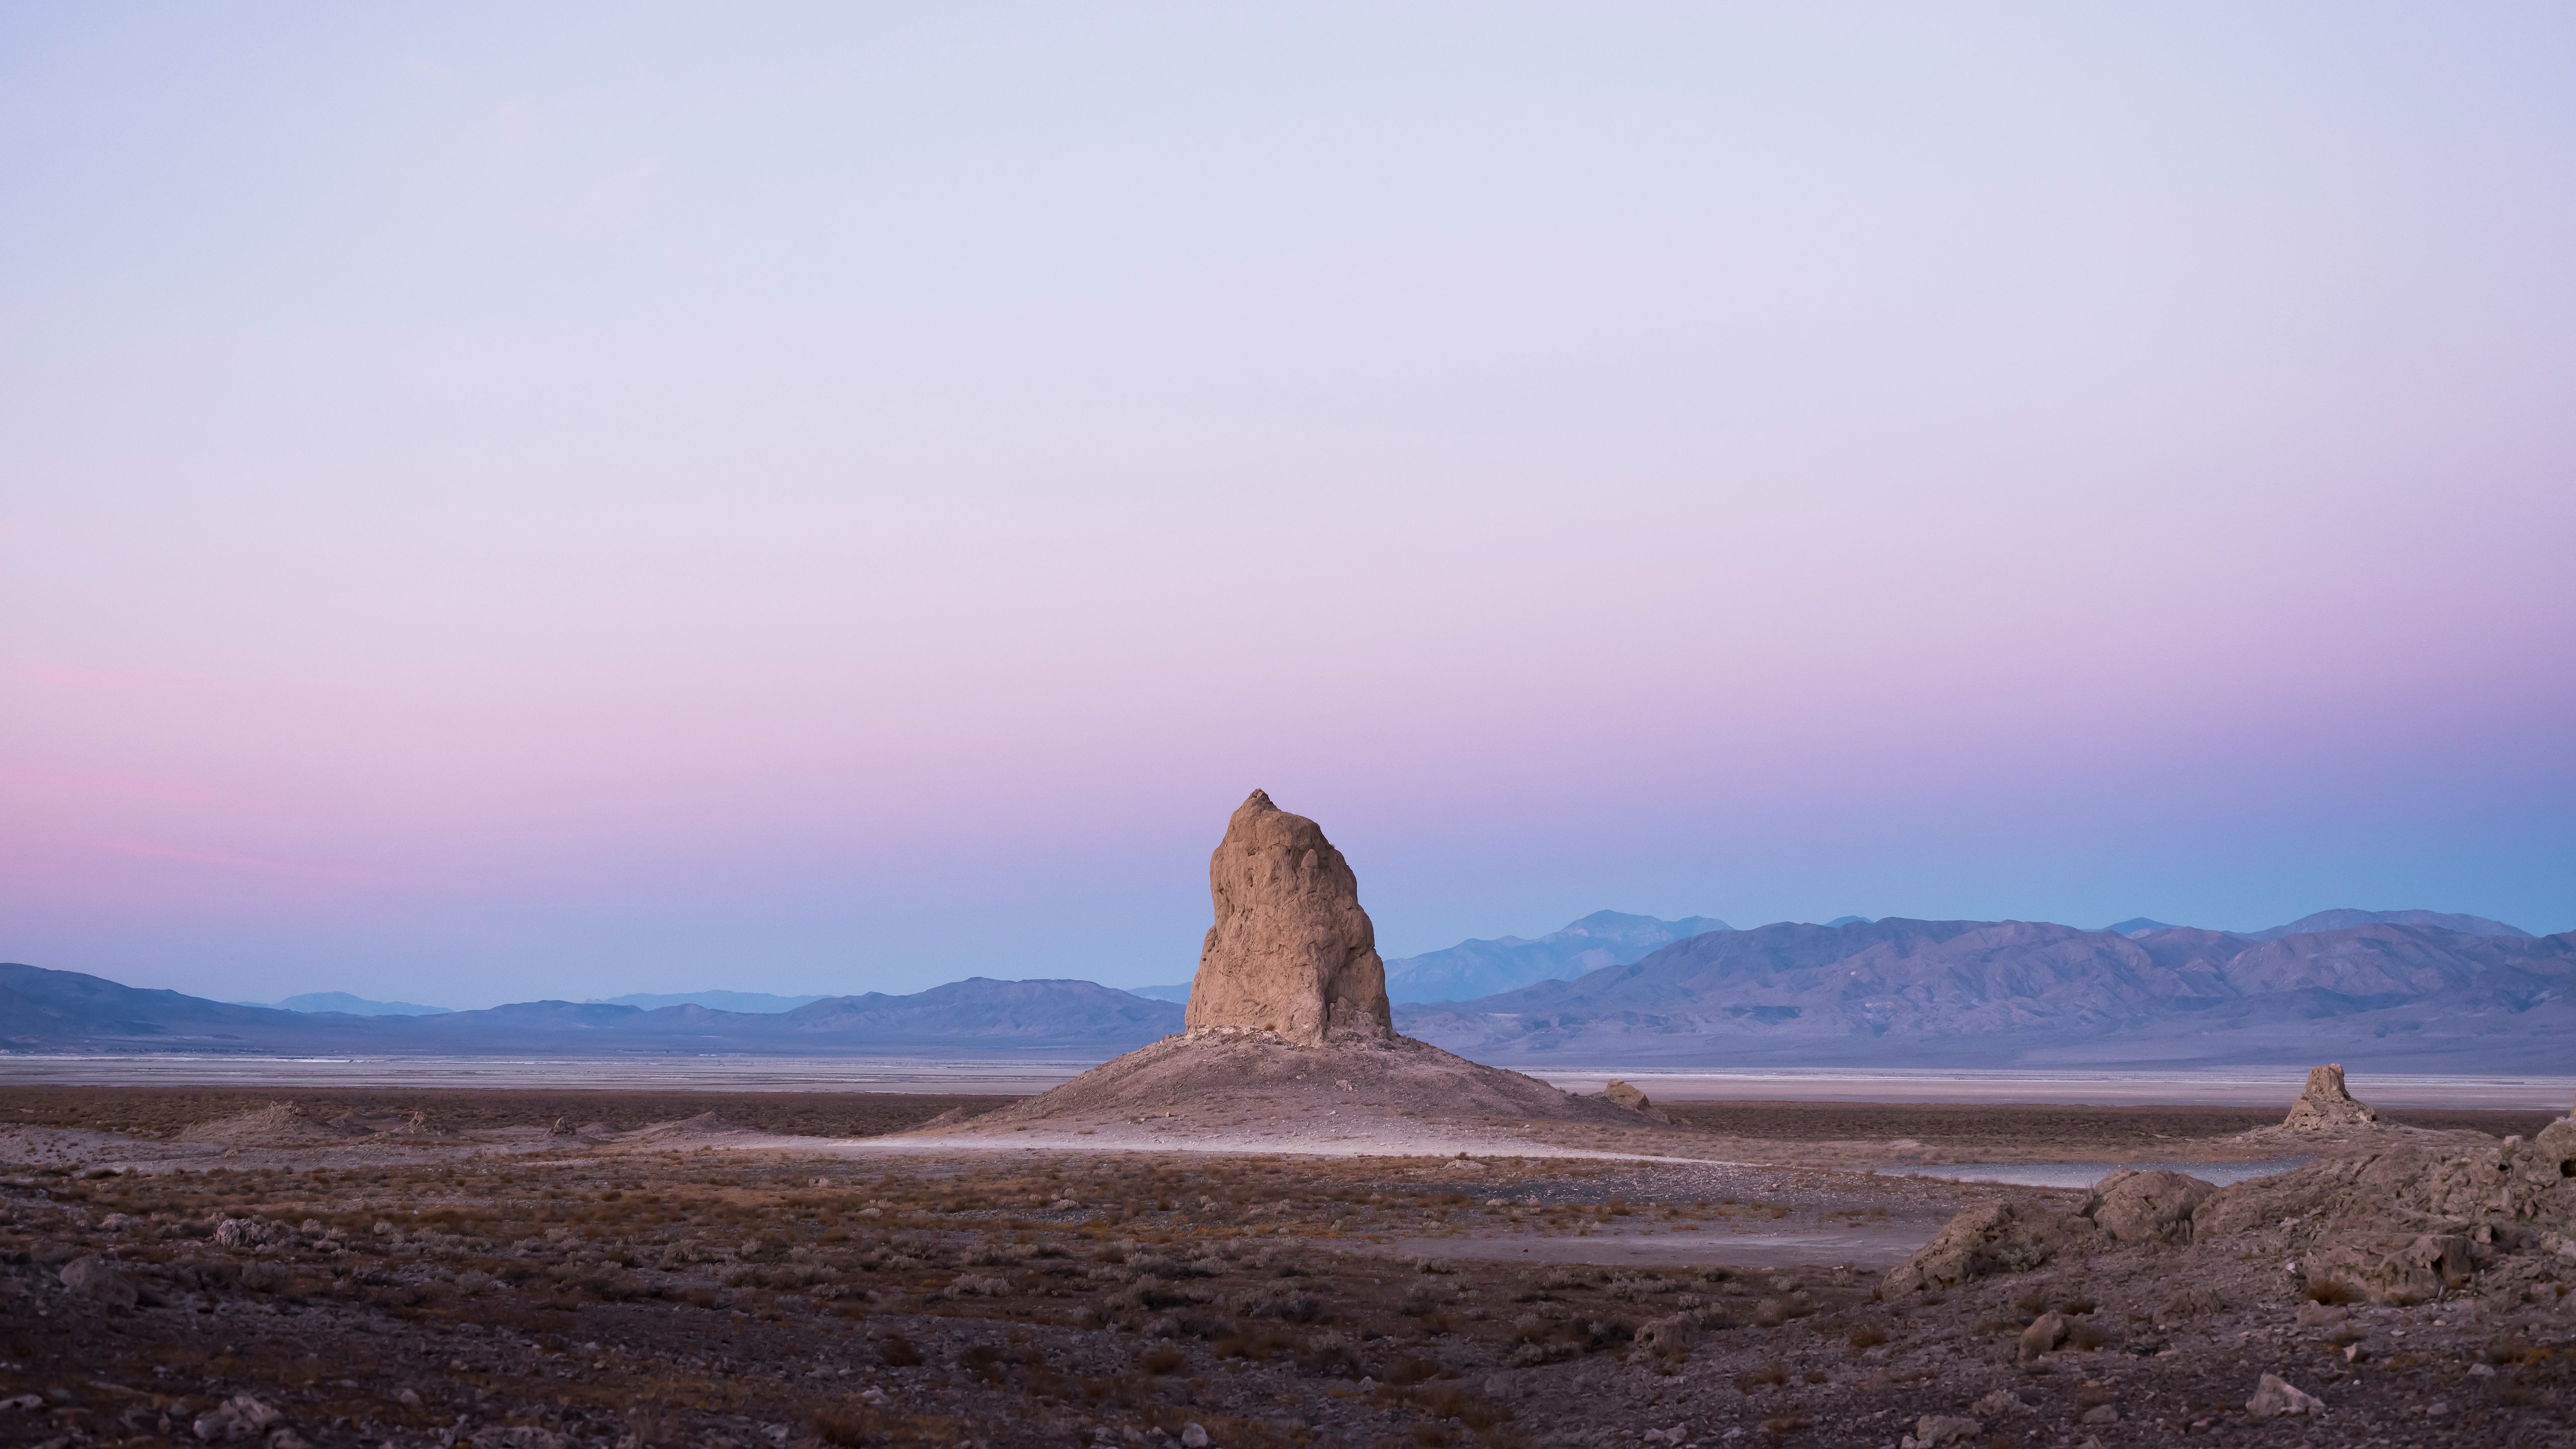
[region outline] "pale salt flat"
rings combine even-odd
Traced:
[[[1885,1268],[1899,1264],[1928,1242],[1937,1230],[1936,1224],[1919,1223],[1814,1231],[1713,1230],[1696,1233],[1556,1234],[1545,1237],[1400,1238],[1342,1248],[1348,1252],[1372,1252],[1397,1257],[1629,1267],[1783,1266],[1843,1263],[1858,1268]]]
[[[2248,1162],[2200,1162],[2138,1161],[2134,1162],[2082,1161],[1948,1164],[1885,1170],[1895,1174],[1967,1182],[2087,1189],[2114,1170],[2172,1170],[2221,1186],[2294,1170],[2314,1159],[2298,1157]]]
[[[782,1057],[728,1055],[568,1058],[451,1056],[289,1057],[200,1054],[70,1055],[0,1053],[0,1083],[71,1085],[280,1085],[291,1086],[582,1088],[609,1090],[783,1091],[826,1090],[1025,1095],[1045,1091],[1099,1064],[1093,1059]],[[1721,1100],[2274,1106],[2297,1097],[2306,1068],[2238,1067],[2146,1071],[1894,1069],[1772,1069],[1655,1071],[1515,1065],[1561,1089],[1592,1094],[1617,1076],[1663,1101]],[[2378,1073],[2356,1066],[2351,1077],[2356,1095],[2384,1107],[2565,1110],[2576,1095],[2576,1075]]]

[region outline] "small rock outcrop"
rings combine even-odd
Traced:
[[[2068,1244],[2088,1237],[2099,1230],[2094,1222],[2077,1214],[2058,1213],[2006,1200],[1977,1205],[1957,1215],[1923,1248],[1888,1273],[1881,1286],[1882,1296],[1892,1299],[1901,1294],[1949,1287],[1994,1274],[2024,1272],[2046,1262]]]
[[[1374,946],[1373,925],[1358,900],[1355,876],[1345,859],[1312,820],[1280,810],[1263,791],[1255,790],[1233,814],[1209,864],[1216,919],[1205,940],[1185,1019],[1189,1030],[1233,1029],[1268,1032],[1297,1045],[1389,1039],[1394,1036],[1382,962]]]
[[[2057,1349],[2069,1336],[2071,1330],[2067,1319],[2059,1312],[2049,1311],[2038,1315],[2020,1334],[2017,1345],[2019,1360],[2025,1364],[2034,1362]]]
[[[2264,1373],[2260,1378],[2256,1392],[2246,1405],[2247,1417],[2259,1421],[2281,1415],[2297,1415],[2320,1414],[2325,1410],[2321,1401],[2272,1374]]]
[[[139,1294],[134,1284],[98,1255],[86,1255],[72,1261],[59,1271],[59,1279],[68,1290],[83,1297],[116,1307],[132,1308],[138,1302]]]
[[[1607,1100],[1621,1107],[1640,1112],[1650,1109],[1651,1104],[1648,1094],[1623,1080],[1613,1079],[1607,1083],[1601,1095]]]
[[[2338,1063],[2312,1067],[2302,1093],[2281,1125],[2287,1128],[2302,1131],[2327,1131],[2376,1123],[2377,1116],[2370,1108],[2353,1097],[2347,1089],[2343,1067]]]
[[[1674,1121],[1670,1114],[1654,1106],[1647,1094],[1625,1080],[1611,1079],[1605,1086],[1600,1099],[1626,1111],[1638,1114],[1657,1123],[1669,1125]]]
[[[2193,1237],[2193,1212],[2219,1189],[2212,1183],[2180,1173],[2160,1169],[2144,1171],[2118,1170],[2098,1182],[2084,1211],[2113,1241],[2158,1243],[2173,1246],[2187,1245]]]

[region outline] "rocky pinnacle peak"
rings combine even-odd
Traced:
[[[2283,1126],[2302,1130],[2323,1130],[2376,1122],[2376,1113],[2352,1096],[2346,1084],[2344,1070],[2340,1064],[2328,1064],[2311,1069],[2301,1096],[2294,1104]]]
[[[1255,789],[1234,812],[1209,864],[1215,922],[1206,937],[1185,1020],[1192,1031],[1229,1028],[1268,1031],[1291,1043],[1385,1039],[1393,1036],[1382,963],[1374,945],[1373,924],[1358,902],[1355,875],[1314,821],[1280,810],[1263,791]]]

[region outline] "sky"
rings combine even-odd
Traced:
[[[243,1001],[322,989],[453,1006],[675,990],[908,991],[967,975],[1185,981],[1209,918],[1205,855],[1252,787],[1319,821],[1350,859],[1390,957],[1617,909],[1754,924],[1854,914],[2262,927],[2330,906],[2470,911],[2547,933],[2576,917],[2576,10],[2542,5],[1480,5],[22,5],[0,10],[0,958]]]

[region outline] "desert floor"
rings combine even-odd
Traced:
[[[351,1445],[1412,1445],[1687,1444],[1895,1446],[1912,1435],[1970,1445],[2576,1444],[2576,1318],[2562,1284],[2377,1310],[2296,1297],[2262,1233],[2186,1248],[2128,1248],[1895,1302],[1876,1297],[1877,1278],[1965,1206],[1998,1198],[2066,1207],[2084,1194],[1903,1176],[1915,1164],[2067,1160],[2225,1162],[2261,1154],[2234,1136],[2280,1115],[2251,1109],[1760,1102],[1679,1104],[1692,1150],[1645,1160],[1604,1156],[1259,1155],[946,1145],[885,1134],[1002,1099],[829,1092],[0,1087],[0,1443]],[[2265,1372],[2321,1398],[2325,1413],[2255,1422],[2244,1407]],[[2529,1135],[2550,1113],[2391,1113],[2442,1130]],[[2055,1352],[2020,1353],[2024,1326],[2054,1310],[2075,1326]]]

